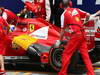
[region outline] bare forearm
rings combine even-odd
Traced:
[[[100,17],[100,11],[100,10],[96,12],[96,16],[98,16],[99,15]]]
[[[64,29],[61,29],[60,36],[60,40],[63,40],[64,33]]]
[[[45,4],[46,12],[46,20],[49,21],[50,21],[51,11],[49,0],[46,0]]]
[[[95,13],[90,15],[89,20],[97,20],[100,15],[100,10]]]

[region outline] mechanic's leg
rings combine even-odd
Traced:
[[[0,62],[1,70],[5,70],[4,67],[4,60],[3,55],[0,55]]]
[[[91,61],[89,57],[88,52],[86,41],[84,40],[81,44],[80,48],[79,49],[82,56],[84,62],[88,71],[87,74],[88,75],[95,75],[94,72]]]
[[[4,66],[4,59],[3,55],[0,55],[0,69],[1,67],[0,71],[0,75],[6,75],[5,69]]]
[[[5,72],[4,63],[4,59],[3,55],[5,54],[5,48],[4,39],[3,41],[0,37],[0,73],[4,73]],[[0,34],[0,36],[1,36],[1,35]]]
[[[0,39],[0,70],[4,71],[5,70],[4,65],[4,57],[3,56],[5,52],[5,44],[2,42],[5,42]]]
[[[69,41],[66,47],[65,48],[65,49],[62,55],[62,67],[58,75],[67,75],[66,72],[68,68],[70,61],[70,59],[72,55],[75,51],[76,50],[78,45],[79,45],[79,41],[81,41],[76,38],[77,35],[75,36],[71,39]]]

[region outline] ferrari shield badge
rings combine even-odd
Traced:
[[[30,25],[29,30],[31,32],[35,31],[34,30],[34,24],[30,24],[29,27]]]

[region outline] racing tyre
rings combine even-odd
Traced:
[[[65,48],[52,48],[49,53],[49,62],[51,66],[54,70],[59,71],[61,67],[61,57],[63,56],[61,56],[64,49]],[[79,60],[78,56],[78,52],[76,51],[73,55],[71,59],[71,62],[69,66],[68,72],[73,73],[71,72],[75,72],[76,66],[78,62],[78,58]]]
[[[52,48],[49,53],[49,62],[51,66],[54,70],[59,71],[61,67],[61,55],[63,51],[63,49],[59,48],[53,48],[55,49]]]

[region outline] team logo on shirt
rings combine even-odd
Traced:
[[[72,12],[72,16],[79,14],[78,13],[76,9],[75,8]]]

